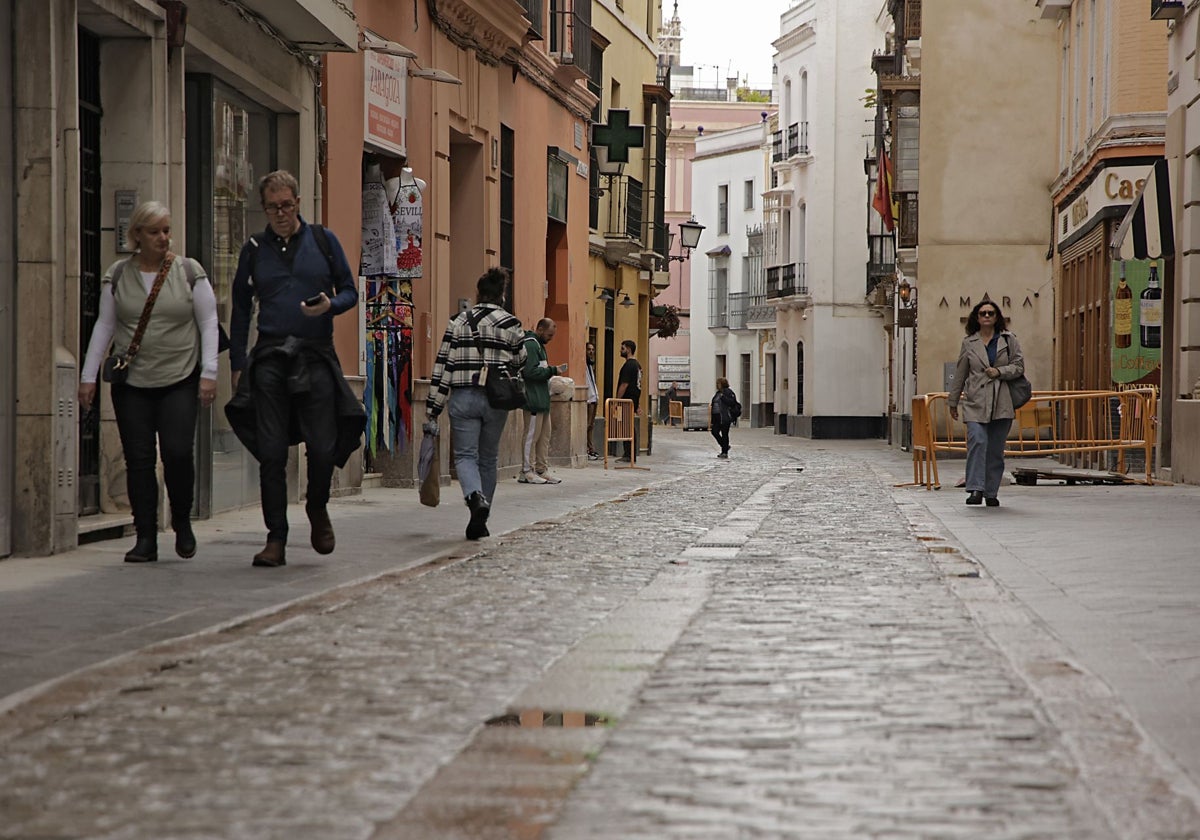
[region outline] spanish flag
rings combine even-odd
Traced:
[[[888,232],[893,232],[895,224],[895,219],[898,214],[898,209],[895,204],[892,191],[893,185],[893,168],[885,150],[881,148],[880,152],[881,164],[878,171],[876,188],[872,203],[873,208],[880,214],[884,228]]]

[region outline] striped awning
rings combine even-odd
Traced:
[[[1175,248],[1171,204],[1170,180],[1168,162],[1163,159],[1155,162],[1141,190],[1130,207],[1114,234],[1111,244],[1113,259],[1144,260],[1174,256]]]

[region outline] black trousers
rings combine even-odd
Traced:
[[[173,518],[189,517],[193,503],[195,473],[193,453],[198,404],[198,386],[199,370],[174,385],[155,388],[141,388],[125,384],[112,385],[112,398],[126,466],[127,491],[138,537],[155,538],[158,530],[158,487],[156,465],[160,452],[163,463],[165,483]]]
[[[728,452],[730,447],[729,442],[729,435],[730,423],[722,424],[717,416],[711,417],[710,430],[712,435],[719,445],[722,452]]]
[[[307,506],[323,509],[329,500],[337,437],[336,386],[330,366],[322,362],[309,363],[310,390],[296,394],[289,392],[288,381],[293,362],[281,355],[268,355],[254,362],[251,371],[260,461],[260,490],[264,521],[268,530],[268,540],[286,543],[288,534],[286,473],[289,445],[289,432],[294,418],[307,449]]]

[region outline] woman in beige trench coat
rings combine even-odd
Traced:
[[[1007,439],[1015,414],[1008,382],[1024,375],[1024,363],[1022,351],[1015,335],[1006,329],[1007,323],[998,305],[986,299],[972,308],[966,327],[967,336],[962,341],[953,386],[948,394],[951,418],[958,419],[960,414],[967,428],[966,505],[999,506],[998,492],[1004,473],[1004,453]]]

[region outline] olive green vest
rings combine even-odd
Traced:
[[[128,385],[144,388],[162,387],[175,384],[189,376],[200,365],[199,331],[195,320],[192,289],[182,265],[183,257],[176,256],[161,289],[141,341],[140,348],[129,367]],[[102,282],[112,283],[115,303],[114,351],[123,354],[129,346],[148,296],[135,260],[131,259],[114,264]],[[197,277],[205,276],[204,270],[194,265],[194,272]],[[113,277],[113,271],[119,271],[119,276]]]

